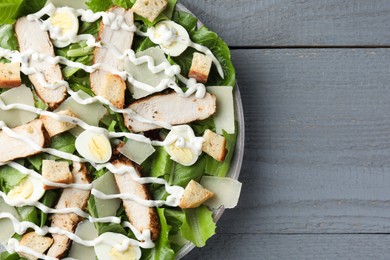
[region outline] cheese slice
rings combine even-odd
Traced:
[[[93,188],[107,195],[118,194],[119,192],[113,175],[111,172],[107,172],[102,176],[94,181],[93,182]],[[97,212],[99,217],[103,217],[116,216],[117,209],[119,208],[121,201],[120,199],[112,199],[106,200],[95,198],[95,203]]]
[[[213,209],[216,209],[222,206],[226,208],[233,208],[237,205],[240,195],[242,184],[238,181],[234,179],[227,177],[203,176],[200,183],[206,189],[213,192],[215,195],[203,204]]]
[[[214,121],[216,128],[216,132],[219,134],[223,134],[223,129],[229,134],[235,134],[235,121],[234,108],[233,91],[233,87],[227,86],[213,86],[211,87],[207,87],[207,91],[215,95],[216,97],[216,112],[214,115]]]
[[[3,101],[5,105],[18,104],[22,104],[34,107],[34,100],[32,91],[24,85],[11,89],[7,91],[0,95],[1,100]],[[31,121],[36,118],[36,114],[31,112],[15,109],[4,111],[0,109],[0,121],[4,121],[7,125],[9,127],[13,128],[27,123]]]
[[[76,101],[75,101],[73,97],[70,97],[62,103],[54,112],[57,112],[65,110],[69,110],[73,112],[79,118],[90,125],[97,126],[102,117],[106,114],[107,110],[100,102],[96,102],[86,105],[80,104]],[[83,91],[78,91],[78,93],[82,99],[86,99],[91,97]]]
[[[131,160],[140,165],[141,164],[151,155],[155,152],[155,151],[154,147],[150,144],[144,143],[129,139],[124,146],[118,148],[119,152]]]
[[[15,232],[14,227],[11,220],[7,218],[2,218],[4,219],[0,219],[1,232],[0,233],[0,244],[4,244],[13,236]],[[6,204],[4,200],[0,196],[0,213],[9,213],[15,217],[16,219],[20,220],[20,217],[17,212],[15,208]]]
[[[155,87],[160,84],[163,79],[170,79],[174,80],[174,77],[170,77],[166,75],[164,71],[154,74],[148,67],[148,63],[144,63],[137,65],[133,63],[127,59],[125,65],[125,70],[129,72],[134,78],[136,80],[151,86]],[[152,57],[154,60],[154,64],[155,66],[159,65],[164,62],[168,62],[163,51],[160,47],[153,47],[143,51],[136,53],[136,57],[138,58],[146,55]],[[149,95],[153,93],[151,93],[135,87],[131,84],[129,84],[129,91],[133,94],[133,98],[138,99]]]
[[[83,245],[79,244],[75,242],[72,242],[72,245],[68,255],[68,257],[75,259],[92,260],[96,260],[96,257],[94,251],[94,247],[87,247]],[[97,238],[98,236],[98,232],[95,228],[93,223],[92,223],[88,220],[84,220],[83,222],[79,223],[76,229],[75,234],[84,240],[93,240]]]

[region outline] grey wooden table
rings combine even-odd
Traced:
[[[390,259],[390,31],[390,0],[183,0],[182,2],[230,45],[243,101],[246,123],[246,147],[243,167],[240,179],[244,184],[239,206],[225,213],[218,225],[218,235],[214,236],[205,248],[193,251],[187,259]]]

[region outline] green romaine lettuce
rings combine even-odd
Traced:
[[[18,42],[16,37],[15,34],[13,25],[7,24],[0,26],[0,36],[1,34],[0,43],[0,47],[6,49],[13,50],[17,50],[18,48]]]
[[[46,191],[41,201],[45,206],[49,207],[53,207],[55,204],[59,196],[59,193],[53,190],[50,190]],[[46,226],[45,225],[47,220],[48,214],[43,212],[44,211],[40,211],[40,227]]]
[[[38,210],[36,207],[32,206],[25,206],[21,207],[16,207],[16,209],[21,218],[21,221],[28,221],[34,223],[35,225],[39,225],[40,223],[38,216]]]
[[[43,8],[46,2],[46,0],[0,0],[0,25],[4,24],[8,24],[12,23],[18,18],[25,15],[36,12]]]
[[[180,24],[188,30],[191,38],[194,42],[209,48],[221,64],[225,77],[223,80],[218,74],[214,65],[212,68],[207,85],[212,86],[235,86],[236,82],[235,70],[232,63],[229,47],[227,45],[217,34],[207,29],[207,27],[203,26],[197,30],[196,29],[197,18],[185,12],[176,11],[173,16],[173,21]],[[192,61],[193,49],[189,48],[180,56],[171,58],[182,68],[183,75],[187,75]]]
[[[181,227],[180,232],[183,237],[192,242],[195,246],[200,247],[205,246],[206,242],[211,236],[215,234],[216,225],[213,220],[212,213],[207,207],[203,205],[199,207],[194,209],[188,209],[184,210],[185,214],[183,225]]]
[[[210,156],[207,155],[205,171],[206,174],[221,177],[226,177],[230,167],[232,159],[234,154],[237,136],[237,131],[233,134],[229,134],[224,131],[223,132],[223,136],[225,137],[226,141],[226,145],[227,153],[225,157],[224,161],[220,162],[216,160]]]
[[[3,192],[8,193],[12,188],[20,183],[26,176],[15,169],[11,167],[6,165],[7,166],[1,166],[0,169],[0,181],[1,187],[0,187]]]
[[[171,229],[171,227],[167,222],[165,217],[164,212],[167,209],[161,208],[157,208],[157,212],[160,220],[161,229],[159,238],[155,241],[155,247],[151,249],[143,250],[142,256],[141,259],[154,260],[158,260],[162,259],[167,260],[174,259],[175,255],[175,254],[170,245],[169,237],[169,233]]]

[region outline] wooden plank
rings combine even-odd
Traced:
[[[356,260],[361,259],[388,259],[390,252],[390,235],[365,234],[345,235],[256,235],[238,234],[215,237],[211,239],[207,247],[193,250],[186,259],[202,259],[206,260],[219,259],[231,260],[242,259],[267,259],[271,260],[288,259],[292,260],[311,259],[352,259]]]
[[[219,232],[225,234],[300,233],[388,233],[390,229],[390,96],[389,49],[278,49],[274,50],[233,50],[232,55],[237,69],[239,85],[241,90],[246,118],[246,149],[243,169],[240,178],[244,184],[242,195],[238,208],[226,211],[219,225]]]
[[[264,0],[260,1],[246,0],[216,0],[212,1],[204,0],[195,1],[187,0],[180,1],[193,12],[210,28],[215,31],[232,46],[343,46],[390,45],[390,32],[389,28],[390,22],[390,1],[384,0],[369,1],[365,0],[330,0],[324,1],[304,0]]]

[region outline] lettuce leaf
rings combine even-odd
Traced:
[[[0,36],[1,34],[0,43],[0,47],[5,49],[16,50],[18,49],[18,43],[17,39],[15,35],[14,28],[12,25],[7,24],[5,25],[0,26]]]
[[[226,177],[230,167],[232,159],[234,154],[237,136],[237,131],[233,134],[229,134],[224,131],[223,132],[223,136],[225,137],[226,141],[226,145],[227,153],[223,162],[220,162],[216,160],[210,156],[206,155],[206,162],[205,173],[209,175],[221,177]]]
[[[0,169],[0,178],[1,188],[3,192],[8,193],[12,188],[20,183],[26,176],[15,169],[9,166],[1,166]]]
[[[22,258],[17,254],[19,253],[10,253],[6,251],[5,251],[0,254],[0,260],[23,260],[27,258]]]
[[[4,24],[7,23],[9,24],[14,22],[14,19],[17,14],[19,8],[23,1],[21,0],[0,0],[0,24]]]
[[[21,221],[28,221],[33,223],[37,225],[39,225],[38,210],[36,207],[32,206],[25,206],[21,207],[16,207],[16,209],[21,218]]]
[[[90,10],[91,9],[94,12],[105,11],[109,9],[113,4],[111,0],[91,0],[87,2],[86,3],[86,4]]]
[[[201,176],[204,174],[205,167],[206,163],[205,156],[201,156],[196,163],[190,166],[184,166],[177,163],[174,163],[174,167],[175,167],[170,177],[170,183],[173,185],[177,185],[182,187],[186,187],[188,183],[192,180],[200,181]]]
[[[127,233],[123,227],[119,224],[115,223],[109,223],[95,222],[94,224],[96,229],[98,230],[99,235],[100,235],[107,232],[111,232],[120,233],[124,235],[127,235]],[[88,201],[87,206],[88,211],[91,216],[95,218],[99,218],[99,216],[97,212],[95,197],[91,195]]]
[[[18,11],[16,19],[17,18],[27,15],[33,13],[34,13],[42,9],[45,5],[47,1],[48,0],[24,0],[21,5]]]
[[[9,24],[13,23],[16,19],[22,16],[39,11],[41,9],[42,9],[46,2],[46,0],[0,0],[0,25],[5,24]]]
[[[41,201],[43,204],[49,207],[53,207],[57,200],[59,195],[59,193],[52,190],[47,190],[49,191],[46,191]],[[46,226],[45,225],[47,220],[48,214],[43,212],[44,211],[40,211],[40,227]]]
[[[195,246],[200,247],[205,246],[206,242],[211,236],[215,234],[216,225],[213,220],[212,213],[206,206],[203,205],[199,207],[194,209],[188,209],[184,210],[185,214],[183,225],[181,226],[180,233],[183,237],[192,242]]]
[[[171,229],[171,226],[167,224],[166,217],[165,219],[164,211],[167,209],[161,208],[157,208],[157,212],[159,216],[161,228],[160,234],[159,238],[155,241],[155,247],[151,249],[145,250],[143,251],[141,259],[154,260],[158,260],[162,259],[166,260],[173,259],[175,258],[175,254],[173,250],[171,248],[169,238],[169,233]]]
[[[191,38],[194,42],[209,48],[221,64],[225,78],[223,79],[220,77],[215,67],[213,65],[207,85],[212,86],[235,86],[236,82],[236,74],[231,60],[231,56],[229,48],[225,42],[215,33],[209,30],[204,25],[196,31],[196,26],[197,18],[190,14],[180,11],[176,11],[173,16],[173,20],[186,28],[189,32]],[[183,75],[188,75],[188,72],[191,65],[194,49],[189,48],[181,55],[177,57],[172,57],[175,63],[181,66]]]

